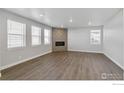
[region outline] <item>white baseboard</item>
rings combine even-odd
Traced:
[[[90,51],[82,50],[78,50],[68,49],[68,51],[73,51],[77,52],[75,51],[79,52],[83,52],[94,53],[104,53],[101,51]]]
[[[47,52],[34,56],[20,61],[16,62],[15,63],[4,66],[3,65],[0,69],[1,70],[11,67],[15,65],[17,65],[21,63],[25,62],[32,59],[39,57],[52,52],[53,51],[47,51]],[[96,51],[87,51],[73,50],[67,50],[70,51],[75,51],[80,52],[84,52],[97,53],[102,53],[106,56],[116,64],[121,68],[124,70],[124,66],[122,66],[119,64],[117,63],[119,62],[117,62],[107,54],[102,52]],[[1,77],[1,72],[0,75]]]
[[[35,56],[22,60],[19,61],[11,64],[7,65],[1,67],[0,70],[3,70],[16,65],[23,63],[30,60],[44,55],[52,52],[51,50],[46,52],[45,52],[41,54]]]
[[[112,63],[113,62],[117,65],[122,69],[124,70],[124,66],[121,65],[115,60],[106,53],[103,54],[110,59],[111,61],[112,59]]]
[[[108,55],[108,54],[101,51],[90,51],[78,50],[68,49],[68,51],[73,51],[82,52],[95,53],[102,53],[103,54],[111,60],[113,61],[111,62],[113,62],[117,65],[122,69],[124,70],[124,66],[123,66],[117,63],[119,62],[116,61]]]

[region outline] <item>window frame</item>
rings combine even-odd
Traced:
[[[16,21],[12,19],[8,19],[6,20],[7,24],[7,27],[6,25],[7,28],[6,27],[7,30],[7,48],[8,50],[15,49],[25,48],[26,46],[26,37],[27,31],[27,27],[26,23],[20,22],[21,21]],[[9,33],[9,29],[8,25],[9,25],[8,21],[18,23],[23,25],[23,34],[19,34]],[[24,38],[22,39],[23,43],[22,41],[23,45],[21,46],[9,47],[9,35],[11,35],[22,36]]]
[[[44,45],[50,45],[51,43],[51,30],[47,28],[44,28]],[[46,39],[45,30],[49,31],[47,38],[49,41],[48,42],[50,43],[45,43],[45,37]]]
[[[34,46],[40,46],[42,43],[42,28],[34,25],[32,25],[31,28],[31,45]],[[34,35],[32,34],[33,32],[32,33],[33,29],[32,30],[33,26],[35,28],[39,28],[40,30],[40,34],[38,35]],[[33,40],[32,42],[33,38],[34,37],[38,37],[40,41],[40,43],[38,44],[33,44]]]
[[[101,30],[99,29],[95,29],[97,30],[90,30],[90,44],[93,45],[101,45],[102,41],[101,43],[101,38],[102,34],[101,36]],[[94,42],[93,42],[92,38],[92,34],[95,33],[99,32],[97,33],[99,33],[99,40],[97,41],[100,41],[96,43]]]

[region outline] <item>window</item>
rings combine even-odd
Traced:
[[[50,40],[50,30],[46,29],[44,29],[44,44],[50,44],[51,43]]]
[[[21,23],[10,20],[7,20],[7,29],[8,37],[7,35],[8,39],[8,48],[24,47],[26,44],[26,24]]]
[[[41,28],[33,26],[32,27],[32,45],[40,45],[41,43]]]
[[[90,35],[90,43],[93,44],[101,44],[101,30],[91,30]]]

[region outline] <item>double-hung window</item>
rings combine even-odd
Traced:
[[[51,40],[50,37],[51,39],[50,34],[51,33],[49,29],[44,29],[44,44],[46,45],[51,43]]]
[[[40,45],[41,43],[41,28],[34,26],[32,26],[32,45]]]
[[[7,22],[7,34],[8,40],[7,44],[8,42],[7,47],[10,48],[22,47],[26,46],[26,24],[25,24],[11,20],[8,19]]]
[[[102,44],[101,43],[101,30],[91,30],[90,33],[90,43],[96,45]]]

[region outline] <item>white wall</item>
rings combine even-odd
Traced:
[[[1,64],[2,60],[2,56],[1,58],[2,54],[1,47],[2,43],[1,32],[2,32],[1,25],[0,26],[0,68],[1,66],[2,62]],[[0,25],[2,21],[1,20],[1,15],[0,18]],[[0,78],[1,76],[1,70],[0,72]]]
[[[124,7],[123,9],[123,70],[124,68]],[[124,71],[123,74],[124,76]],[[124,77],[123,78],[124,80]]]
[[[2,59],[0,60],[2,61],[1,64],[2,67],[0,68],[2,69],[15,64],[19,63],[31,58],[45,54],[50,52],[52,51],[51,47],[52,48],[51,44],[49,45],[44,45],[43,42],[44,44],[43,40],[44,36],[43,38],[44,33],[43,30],[45,28],[51,29],[52,28],[45,25],[43,25],[34,21],[21,17],[10,13],[3,10],[0,10],[0,17],[1,15],[0,22],[0,43],[1,47],[0,48],[0,55]],[[26,47],[24,48],[9,49],[7,49],[7,25],[6,21],[7,19],[11,19],[19,22],[26,23],[27,36],[26,40],[27,44],[26,42]],[[33,25],[38,26],[42,28],[42,45],[33,47],[31,45],[31,25]]]
[[[77,28],[68,29],[68,50],[70,51],[74,51],[89,52],[102,52],[102,36],[101,39],[101,45],[91,45],[90,42],[90,31],[92,30],[101,29],[101,37],[102,35],[102,26],[97,26],[99,27],[91,27]]]
[[[110,17],[110,21],[109,19],[104,26],[103,35],[103,46],[104,54],[110,58],[114,62],[118,65],[123,68],[123,61],[124,63],[123,56],[123,36],[124,38],[123,31],[123,23],[122,10],[119,12],[111,18]]]

